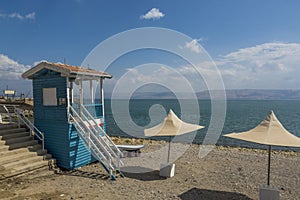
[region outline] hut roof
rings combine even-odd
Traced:
[[[32,79],[34,76],[36,74],[44,69],[48,69],[62,74],[63,76],[75,78],[79,78],[83,77],[88,78],[112,78],[112,76],[105,72],[102,72],[91,69],[81,67],[77,66],[73,66],[65,64],[48,62],[43,61],[22,74],[23,79]]]

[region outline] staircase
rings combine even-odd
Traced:
[[[51,160],[51,155],[47,154],[47,150],[43,150],[42,145],[38,144],[38,141],[34,139],[28,131],[24,128],[19,128],[17,124],[8,123],[10,124],[0,124],[0,180],[9,177],[17,175],[39,169],[48,167],[49,160]]]
[[[110,175],[113,180],[116,178],[116,173],[120,173],[122,177],[123,176],[120,171],[120,167],[124,165],[122,161],[121,162],[122,153],[109,137],[103,129],[96,121],[87,110],[83,105],[80,105],[79,113],[71,106],[69,106],[69,115],[70,123],[72,123],[76,129],[80,137],[84,142],[86,146],[89,150],[93,156],[95,158],[99,161],[104,168]]]

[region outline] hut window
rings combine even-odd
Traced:
[[[46,106],[57,106],[56,90],[56,88],[43,88],[43,105]]]

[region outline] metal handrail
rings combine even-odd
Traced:
[[[107,160],[107,159],[103,154],[98,148],[94,149],[90,147],[88,148],[92,151],[98,152],[96,153],[91,152],[93,155],[94,156],[98,158],[98,160],[104,159]],[[80,130],[78,131],[81,131],[84,135],[84,131],[82,127],[72,115],[70,115],[70,116],[76,125]],[[86,143],[90,143],[91,142],[95,147],[96,145],[92,140],[88,140],[88,142],[85,137],[87,136],[83,135],[86,136],[82,138]],[[99,154],[103,157],[99,157],[98,155]],[[106,162],[110,164],[109,162],[108,161]],[[112,166],[110,165],[109,166],[112,168]],[[86,126],[85,128],[87,128]]]
[[[102,104],[84,104],[85,109],[95,118],[103,118],[102,108]]]
[[[88,123],[89,127],[86,128],[91,131],[92,135],[97,138],[98,141],[99,139],[95,133],[97,133],[97,130],[95,128],[90,122],[86,115],[82,114],[81,117],[85,118],[82,120],[83,123],[86,122]],[[103,140],[100,136],[101,142],[102,145],[102,141],[105,145],[106,144],[105,141],[103,141]],[[109,154],[110,154],[107,150],[106,149],[106,153]],[[109,155],[111,156],[113,155]],[[84,120],[86,121],[83,121]]]
[[[100,149],[97,145],[91,138],[93,138],[97,143],[102,145],[103,147],[103,142],[105,142],[100,140],[102,139],[101,137],[99,141],[99,138],[94,133],[84,122],[79,115],[72,106],[69,106],[69,108],[71,111],[77,118],[73,117],[70,113],[70,116],[75,123],[81,130],[81,131],[86,137],[85,132],[83,129],[84,128],[84,129],[88,131],[88,135],[89,139],[88,142],[93,144],[93,146],[96,150],[96,151],[101,153],[101,155],[107,162],[107,163],[111,169],[112,169],[116,168],[112,166],[111,163],[112,156],[110,154],[105,148],[101,148],[101,150]],[[101,152],[102,149],[105,154],[105,155]],[[82,124],[79,124],[77,120],[78,119],[80,120],[78,121]],[[97,155],[94,157],[98,157]],[[99,161],[101,160],[99,157]],[[91,149],[90,147],[89,149]],[[83,128],[82,127],[83,125]]]
[[[117,151],[117,155],[115,151],[113,151],[116,157],[118,157],[122,155],[122,153],[119,149],[114,143],[111,139],[106,133],[97,123],[95,120],[88,111],[85,107],[86,106],[81,106],[83,107],[83,111],[88,115],[88,117],[92,119],[92,122],[97,126],[92,126],[95,127],[99,130],[96,131],[101,132],[102,132],[103,136],[105,136],[105,137],[109,142],[112,146],[108,146],[111,148],[112,147],[115,147],[113,148]]]
[[[18,105],[8,105],[2,104],[4,105],[1,105],[4,109],[6,112],[7,115],[8,113],[9,121],[11,124],[12,122],[12,116],[10,115],[14,114],[10,112],[10,107],[13,108],[13,112],[15,110]]]
[[[44,150],[44,134],[35,126],[34,125],[24,114],[21,110],[22,109],[15,108],[15,113],[17,114],[18,120],[18,124],[20,128],[20,120],[29,128],[31,133],[35,133],[33,134],[41,141],[42,145],[42,150]]]
[[[92,116],[85,116],[85,115],[83,112],[82,115],[91,128],[92,133],[93,131],[97,138],[100,138],[101,144],[105,149],[105,151],[109,154],[110,160],[117,159],[117,163],[116,168],[119,168],[121,164],[122,166],[123,164],[121,160],[120,160],[122,153],[116,153],[112,147],[115,147],[115,149],[119,150],[115,145],[110,139],[101,127],[100,128],[94,118],[91,118],[91,120],[87,120],[89,119],[87,118]],[[85,112],[89,115],[90,115],[88,111],[83,107],[84,112]],[[100,133],[99,129],[103,132],[103,136],[100,135],[99,133]],[[93,125],[91,122],[91,121],[94,123]],[[110,144],[107,143],[110,142]],[[104,146],[103,144],[104,142]],[[106,138],[103,138],[104,137]]]
[[[84,130],[85,129],[88,133],[88,137],[91,137],[94,148],[100,149],[106,155],[103,155],[105,159],[111,168],[112,169],[119,169],[120,165],[124,165],[120,159],[122,154],[117,155],[115,151],[111,147],[114,146],[117,148],[104,131],[100,129],[102,128],[98,126],[96,121],[95,120],[86,109],[82,106],[82,111],[79,115],[74,108],[70,105],[69,108],[70,112],[69,113],[70,117],[81,130],[79,130],[83,133],[83,137],[87,135]],[[102,131],[105,138],[101,137],[100,135],[100,131]],[[106,142],[110,142],[113,146],[111,146]],[[114,161],[116,158],[117,164],[116,166]],[[89,140],[87,144],[91,143],[90,142]],[[88,120],[89,117],[92,120]],[[73,113],[74,117],[71,113]],[[79,120],[80,124],[78,122]]]
[[[76,115],[79,120],[84,126],[84,128],[88,131],[89,137],[89,138],[91,137],[96,140],[96,141],[102,145],[104,144],[101,144],[105,141],[102,140],[101,142],[99,139],[94,133],[91,129],[91,128],[87,126],[84,122],[85,122],[84,120],[85,120],[87,121],[87,119],[85,115],[83,115],[80,117],[78,113],[74,110],[73,111],[71,107],[71,111]],[[108,158],[109,160],[111,156],[110,155],[108,151],[105,149],[106,156],[107,155],[109,155]],[[74,118],[76,123],[77,121],[74,117],[73,119],[74,121]],[[84,119],[83,121],[82,119],[81,119],[83,116],[84,118]],[[90,123],[89,125],[91,125]],[[82,127],[81,128],[82,130]]]

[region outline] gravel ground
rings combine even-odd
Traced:
[[[217,146],[205,157],[199,158],[199,145],[191,145],[180,158],[175,161],[175,176],[171,178],[164,178],[159,176],[159,171],[156,170],[143,173],[134,173],[124,172],[126,178],[118,177],[116,181],[112,181],[103,169],[96,163],[83,167],[75,171],[62,171],[56,174],[52,171],[40,171],[33,174],[27,174],[22,176],[4,180],[0,182],[0,199],[128,199],[132,200],[139,199],[179,199],[183,200],[200,199],[226,199],[230,200],[239,199],[245,200],[250,199],[258,199],[258,185],[266,183],[267,176],[267,151],[263,150],[238,148]],[[300,153],[295,152],[273,151],[271,162],[271,185],[276,186],[280,191],[280,199],[300,199]],[[149,158],[143,158],[144,155],[157,150],[166,145],[165,142],[144,141],[140,140],[133,143],[144,143],[145,147],[142,151],[142,156],[138,158],[126,158],[129,163],[138,163],[136,160],[152,162]],[[125,169],[144,169],[145,167],[126,165]],[[166,159],[161,154],[161,159]],[[154,156],[150,154],[150,158]]]

